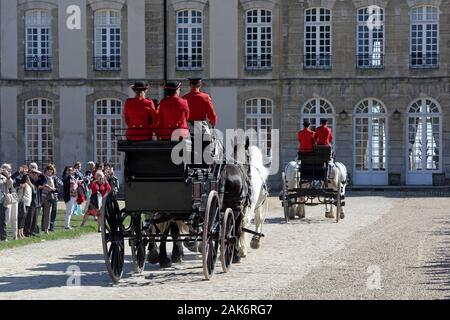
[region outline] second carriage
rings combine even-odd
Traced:
[[[283,187],[279,197],[283,206],[284,216],[287,223],[292,219],[291,209],[295,206],[300,207],[325,205],[326,206],[336,206],[337,210],[336,217],[336,222],[338,222],[344,217],[342,208],[345,206],[345,196],[343,191],[346,183],[338,179],[336,184],[332,186],[329,178],[330,174],[330,162],[334,162],[334,158],[331,147],[327,146],[316,146],[313,152],[309,153],[299,153],[296,161],[290,163],[286,169],[282,174],[282,183]],[[291,176],[287,177],[287,168],[293,171]]]
[[[128,240],[131,249],[134,271],[141,274],[145,266],[147,245],[151,242],[157,243],[163,241],[174,242],[179,240],[201,244],[199,249],[202,255],[203,273],[206,280],[213,276],[217,259],[220,258],[224,272],[228,272],[233,259],[233,255],[237,244],[234,213],[231,209],[223,208],[219,194],[220,178],[224,166],[221,162],[209,165],[203,163],[198,165],[173,160],[176,150],[191,150],[190,140],[177,142],[167,141],[130,141],[119,139],[117,149],[125,154],[124,168],[125,176],[125,208],[119,208],[119,201],[109,194],[102,206],[102,237],[104,256],[108,273],[115,284],[123,277],[125,257],[125,244]],[[179,234],[177,238],[149,231],[166,222],[182,222],[190,231],[185,234]]]

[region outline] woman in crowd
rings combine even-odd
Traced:
[[[100,219],[98,219],[100,214],[100,209],[104,199],[111,190],[111,188],[106,178],[104,173],[101,171],[97,171],[95,176],[95,180],[92,181],[89,187],[91,191],[90,203],[89,208],[84,217],[81,226],[84,227],[90,215],[91,216],[97,217],[98,225],[100,232]]]
[[[33,189],[32,191],[33,186],[31,182],[30,178],[28,174],[28,166],[25,165],[20,168],[21,175],[20,173],[20,180],[18,180],[19,175],[16,179],[17,187],[16,186],[19,200],[18,215],[18,233],[17,238],[25,238],[24,230],[25,226],[25,222],[28,218],[29,209],[31,205],[33,194]]]
[[[66,205],[65,230],[71,230],[72,228],[70,225],[71,217],[77,203],[78,189],[78,182],[74,175],[74,171],[73,167],[66,167],[63,174],[63,179],[64,201]]]
[[[9,198],[13,191],[13,181],[11,178],[11,166],[7,164],[3,164],[1,167],[0,176],[0,241],[7,241],[7,228],[6,230],[7,219],[6,215],[8,214]]]
[[[41,195],[43,210],[43,214],[41,230],[46,234],[50,233],[49,232],[50,224],[50,218],[52,207],[55,201],[55,193],[57,192],[56,185],[54,177],[56,174],[56,170],[53,165],[49,165],[44,169],[44,174],[45,182],[37,188],[41,191]]]

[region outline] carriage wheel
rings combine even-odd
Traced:
[[[134,273],[140,274],[144,271],[146,260],[146,247],[147,243],[143,236],[142,231],[143,227],[140,213],[132,216],[131,237],[130,244],[132,255],[133,267]]]
[[[118,202],[117,202],[110,193],[104,202],[101,210],[102,214],[101,222],[102,226],[101,230],[102,232],[103,252],[106,266],[109,274],[114,283],[117,284],[122,277],[123,273],[125,251],[124,244],[124,236],[121,230],[121,216],[122,214],[120,210]]]
[[[224,215],[222,223],[221,236],[221,249],[220,258],[222,266],[224,273],[229,272],[231,264],[233,259],[236,243],[236,239],[235,220],[233,210],[227,209]]]
[[[202,250],[203,272],[206,280],[211,279],[214,273],[217,260],[219,243],[220,227],[220,203],[217,191],[212,191],[209,195],[205,215],[203,227]]]
[[[341,194],[342,190],[342,184],[340,181],[338,184],[337,191],[336,208],[337,206],[336,219],[336,223],[339,223],[340,219],[342,204]]]
[[[283,171],[282,175],[283,193],[283,205],[285,221],[287,223],[289,223],[290,219],[289,214],[289,202],[287,196],[288,193],[286,179],[286,175]]]

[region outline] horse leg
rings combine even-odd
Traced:
[[[147,261],[151,264],[157,264],[159,261],[158,257],[159,255],[158,248],[156,243],[154,240],[150,240],[148,247]],[[151,226],[150,229],[150,234],[152,235],[156,235],[157,233],[156,227],[155,226]]]
[[[261,234],[262,230],[263,219],[262,214],[262,207],[258,207],[260,208],[255,209],[255,218],[256,232]],[[250,244],[251,248],[256,250],[260,248],[260,241],[261,237],[257,235],[254,235],[252,239]]]
[[[248,241],[246,232],[242,232],[239,239],[239,255],[241,258],[245,258],[246,257],[248,252],[247,241]],[[242,224],[243,228],[248,228],[250,223],[249,221],[248,214],[247,212],[242,219]]]
[[[172,262],[175,263],[180,263],[182,262],[182,258],[184,254],[183,252],[183,248],[182,241],[178,240],[180,233],[183,233],[183,229],[184,229],[181,222],[177,222],[172,224],[171,228],[171,232],[174,240],[172,254]]]
[[[304,204],[300,204],[299,207],[299,213],[298,215],[300,219],[304,219],[306,216],[306,211],[305,206]],[[301,203],[305,202],[305,198],[303,197],[301,197],[300,200]]]
[[[167,242],[167,238],[169,234],[170,230],[170,222],[167,222],[160,225],[162,226],[158,228],[160,229],[163,235],[161,239],[160,250],[158,258],[158,262],[159,262],[161,268],[167,268],[171,267],[171,260],[168,258],[167,253],[166,246]]]
[[[242,233],[243,213],[234,211],[235,221],[235,229],[236,239],[239,239],[239,243],[234,247],[233,264],[240,263],[241,257],[239,252],[240,240]]]

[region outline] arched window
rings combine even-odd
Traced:
[[[121,157],[117,150],[117,143],[114,134],[114,130],[118,130],[122,128],[122,103],[120,100],[112,99],[103,99],[95,101],[94,112],[94,124],[95,122],[94,131],[95,129],[94,136],[95,156],[96,162],[106,163],[110,163],[118,172],[122,171],[122,164]]]
[[[25,155],[27,162],[34,162],[46,164],[53,163],[54,159],[53,149],[54,145],[53,136],[54,136],[53,117],[53,103],[49,100],[40,98],[36,98],[25,101]]]
[[[197,70],[202,68],[203,64],[203,19],[201,11],[193,10],[183,10],[177,12],[177,40],[176,44],[177,58],[176,56],[178,70]]]
[[[112,10],[99,10],[95,12],[94,25],[95,32],[94,39],[95,37],[94,69],[98,71],[116,71],[121,69],[121,16],[120,12]]]
[[[376,6],[370,6],[368,7],[359,9],[357,17],[357,68],[380,68],[384,66],[384,9]]]
[[[411,9],[411,33],[410,40],[411,44],[410,49],[410,66],[413,68],[434,68],[438,67],[439,59],[439,8],[432,6],[419,6]]]
[[[331,41],[331,27],[332,29],[331,20],[331,10],[324,8],[313,8],[305,10],[305,47],[304,68],[309,69],[327,69],[331,68],[331,54],[332,50]]]
[[[245,101],[245,130],[254,130],[255,135],[250,135],[251,143],[258,146],[262,150],[264,155],[268,158],[272,158],[272,139],[273,119],[274,108],[272,100],[265,98],[256,98]]]
[[[315,98],[310,100],[306,102],[301,111],[301,122],[300,127],[302,127],[303,121],[308,120],[311,124],[311,129],[314,130],[321,125],[321,121],[325,119],[329,121],[329,126],[332,131],[334,137],[335,121],[335,114],[334,109],[330,103],[323,99],[319,98]]]
[[[272,13],[270,10],[260,9],[252,9],[247,11],[246,16],[246,68],[250,70],[272,69]]]
[[[433,100],[428,98],[422,98],[413,102],[408,109],[408,150],[409,172],[439,172],[441,169],[441,147],[442,143],[441,110],[439,104]]]
[[[355,122],[354,135],[355,168],[357,172],[386,172],[387,168],[387,109],[381,101],[374,99],[367,99],[362,101],[356,106],[354,114]]]
[[[49,11],[45,10],[31,10],[26,12],[25,17],[25,70],[51,70],[51,16]]]

